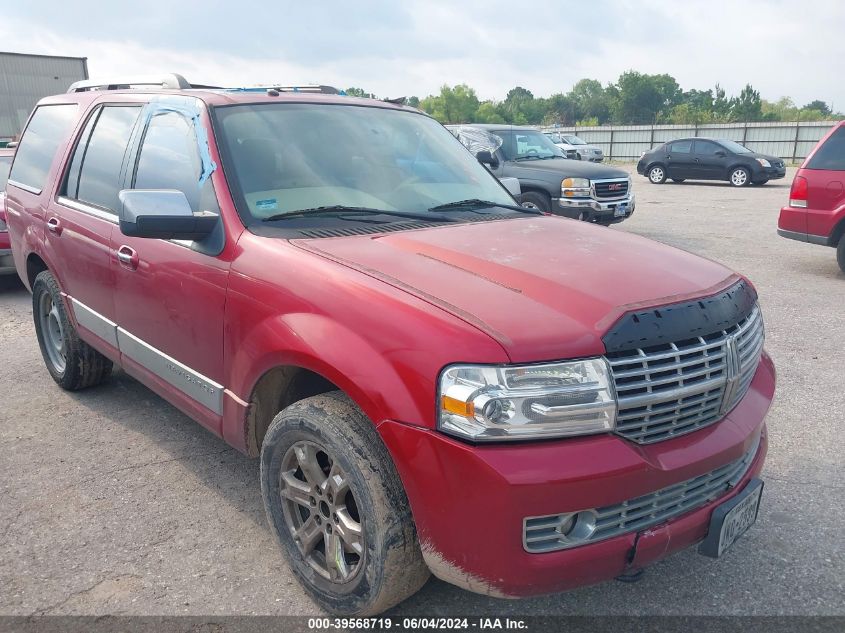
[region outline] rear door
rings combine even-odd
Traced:
[[[695,178],[712,180],[725,179],[727,176],[727,152],[724,147],[712,141],[706,140],[696,139],[694,143],[694,151],[693,170],[695,175],[690,177]]]
[[[127,152],[132,132],[138,120],[142,105],[136,104],[104,104],[91,111],[75,145],[62,179],[58,195],[47,210],[47,239],[61,266],[64,289],[67,293],[83,337],[112,357],[117,358],[116,318],[114,302],[114,273],[110,261],[110,241],[117,222],[118,196],[126,166]]]
[[[120,346],[124,364],[141,377],[175,392],[199,407],[192,409],[196,418],[208,426],[213,426],[222,409],[223,357],[223,321],[229,263],[219,257],[224,244],[222,223],[216,232],[201,243],[124,236],[117,227],[111,239],[116,281],[116,310]],[[151,103],[142,115],[145,123],[140,132],[126,184],[127,189],[174,189],[184,192],[194,211],[220,211],[209,174],[213,168],[207,145],[201,146],[198,138],[205,138],[206,131],[200,122],[204,106],[192,97],[172,97],[165,103]]]
[[[694,156],[692,151],[694,142],[690,139],[671,142],[667,147],[666,161],[667,177],[674,179],[681,179],[694,178],[695,171],[693,165]]]

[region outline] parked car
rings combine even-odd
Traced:
[[[521,199],[523,206],[549,213],[605,225],[620,222],[631,216],[635,209],[635,200],[628,172],[618,168],[567,160],[563,153],[545,134],[531,127],[496,124],[447,125],[454,135],[482,162],[497,176],[518,178],[522,192]]]
[[[762,315],[752,283],[714,262],[625,232],[610,231],[519,207],[502,185],[433,118],[408,106],[338,95],[192,88],[181,76],[168,76],[154,89],[108,89],[138,84],[130,78],[75,84],[70,93],[41,100],[27,122],[8,183],[9,225],[16,268],[32,294],[35,328],[46,368],[58,386],[72,391],[103,383],[115,364],[245,454],[260,458],[260,484],[267,517],[293,572],[320,605],[338,614],[377,614],[419,590],[430,573],[473,592],[512,597],[549,593],[626,575],[698,542],[703,553],[718,557],[754,522],[761,497],[760,473],[767,449],[765,418],[775,387],[774,366],[765,351]]]
[[[13,149],[0,148],[0,275],[13,274],[16,272],[12,255],[9,235],[7,225],[5,203],[5,189],[14,153]]]
[[[569,158],[574,158],[578,160],[585,160],[593,162],[602,162],[604,157],[602,149],[597,146],[588,144],[578,136],[570,134],[565,134],[557,132],[545,132],[546,136],[556,145],[562,149]]]
[[[788,205],[781,209],[778,224],[778,234],[787,238],[836,248],[838,266],[845,272],[845,175],[845,122],[841,122],[832,128],[807,157],[793,179]]]
[[[669,178],[676,182],[683,182],[688,179],[695,180],[727,180],[732,186],[762,185],[770,180],[784,178],[786,171],[784,161],[776,157],[755,152],[734,141],[723,139],[712,139],[696,137],[671,141],[643,154],[637,165],[638,174],[646,176],[652,184],[662,184]]]

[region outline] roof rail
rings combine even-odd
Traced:
[[[237,92],[265,92],[270,90],[274,90],[278,92],[291,92],[326,94],[342,94],[337,88],[326,85],[300,85],[284,86],[273,84],[268,84],[259,86],[247,87],[225,88],[226,91]]]
[[[191,89],[192,85],[181,75],[174,73],[156,77],[147,76],[119,78],[113,81],[87,80],[74,82],[68,89],[68,93],[73,93],[97,90],[118,90],[127,89],[133,86],[146,86],[177,90]]]

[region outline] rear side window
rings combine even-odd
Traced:
[[[815,153],[805,168],[823,170],[832,170],[845,171],[845,126],[840,126]]]
[[[18,147],[9,180],[35,193],[40,193],[45,185],[50,168],[58,147],[65,141],[76,118],[77,104],[39,106],[31,118]]]
[[[89,203],[116,213],[118,208],[118,192],[122,188],[121,169],[134,125],[140,111],[140,106],[106,106],[99,110],[89,122],[75,151],[69,172],[65,195],[83,202]]]
[[[682,154],[686,154],[691,153],[692,147],[692,140],[687,140],[685,141],[679,141],[671,143],[669,150],[671,153]]]
[[[134,185],[134,189],[175,189],[184,193],[194,211],[219,211],[211,180],[207,179],[201,186],[202,163],[200,158],[197,139],[192,123],[179,113],[173,112],[166,112],[153,117],[146,131],[138,160]]]

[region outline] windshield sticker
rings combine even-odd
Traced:
[[[277,200],[274,198],[268,199],[258,200],[254,203],[257,210],[273,210],[277,209]]]

